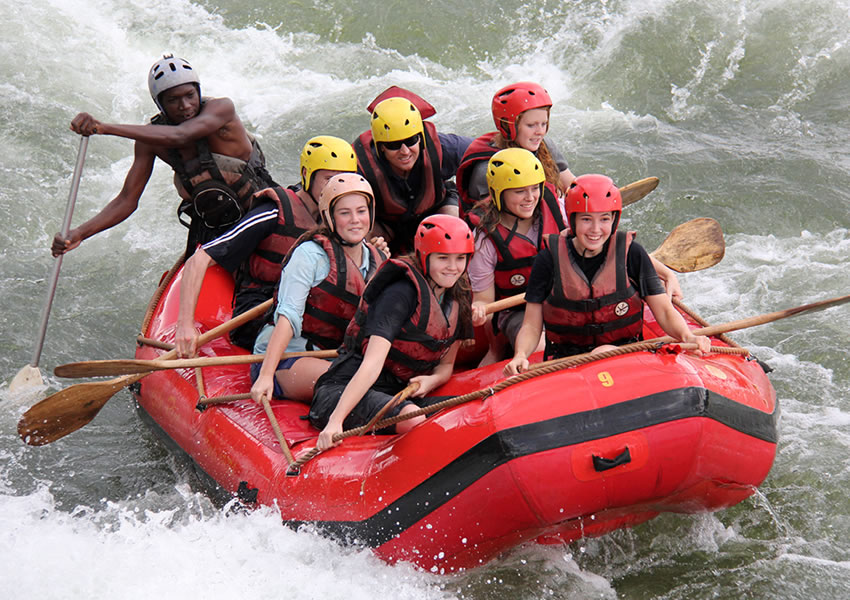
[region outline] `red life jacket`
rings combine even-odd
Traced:
[[[269,287],[268,297],[271,297],[280,277],[284,257],[300,235],[316,226],[316,221],[293,188],[283,188],[279,187],[265,189],[257,193],[255,200],[270,199],[277,203],[278,215],[274,232],[261,241],[248,259],[247,266],[240,275],[240,288]]]
[[[445,195],[445,190],[441,173],[442,149],[435,126],[428,121],[424,121],[424,144],[420,156],[423,161],[422,187],[418,192],[412,205],[406,200],[395,195],[384,171],[388,167],[379,160],[370,129],[362,134],[352,143],[357,158],[358,168],[373,188],[377,208],[376,215],[379,221],[391,223],[410,219],[417,216],[426,216]]]
[[[337,241],[322,235],[315,235],[312,240],[322,246],[330,261],[330,270],[328,276],[316,286],[311,289],[306,301],[302,324],[302,335],[315,347],[322,349],[335,349],[341,345],[349,322],[354,315],[368,280],[372,278],[379,266],[386,260],[385,256],[370,243],[366,244],[369,254],[369,268],[365,281],[358,266],[354,264]]]
[[[536,240],[532,240],[509,229],[500,223],[492,234],[488,234],[493,243],[498,255],[498,261],[494,272],[495,298],[500,299],[525,292],[534,259],[543,246],[543,236],[556,235],[566,228],[554,191],[554,187],[547,183],[543,189],[543,200],[540,205],[542,221]]]
[[[491,132],[474,139],[465,152],[457,171],[456,178],[457,189],[459,196],[459,216],[465,220],[474,228],[480,220],[480,216],[472,210],[478,200],[469,197],[469,182],[474,166],[481,161],[488,162],[492,155],[501,150],[490,144],[498,132]]]
[[[407,278],[415,285],[418,300],[416,308],[408,322],[403,325],[399,334],[392,342],[384,367],[400,379],[406,381],[415,376],[431,373],[457,338],[459,329],[459,305],[453,301],[448,318],[423,275],[406,259],[389,259],[382,266],[366,288],[357,310],[346,331],[344,343],[346,350],[365,354],[368,340],[363,331],[370,308],[382,291],[390,284],[401,278]]]
[[[542,309],[547,342],[547,356],[550,345],[567,344],[591,349],[602,344],[614,344],[641,339],[643,320],[643,303],[638,291],[628,278],[626,257],[636,232],[617,232],[613,240],[609,242],[606,257],[590,284],[575,262],[568,247],[568,241],[566,235],[550,236],[547,240],[548,250],[552,254],[554,262],[554,279],[552,291],[543,304]]]

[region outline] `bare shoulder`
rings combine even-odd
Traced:
[[[235,106],[232,100],[227,97],[210,97],[204,99],[206,109],[218,111],[231,111],[235,113]]]
[[[219,124],[218,136],[225,139],[238,140],[247,139],[247,133],[241,120],[236,112],[234,104],[230,98],[224,97],[219,98],[211,98],[206,101],[204,110],[202,114],[206,113],[211,117],[216,119]]]
[[[209,98],[205,100],[204,108],[200,115],[204,116],[208,116],[216,119],[226,126],[233,122],[238,122],[241,126],[241,121],[237,115],[234,103],[230,98],[224,97],[218,98]]]

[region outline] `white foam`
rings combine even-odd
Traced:
[[[279,515],[270,507],[246,514],[228,514],[210,510],[207,501],[185,491],[175,494],[171,501],[185,497],[187,508],[146,508],[146,503],[162,503],[161,499],[141,498],[138,502],[105,503],[97,507],[78,507],[69,514],[58,509],[49,491],[44,486],[28,496],[0,496],[0,574],[6,598],[35,596],[42,599],[120,598],[124,599],[269,597],[374,599],[376,590],[391,587],[393,598],[448,598],[437,580],[406,565],[388,566],[366,550],[345,549],[326,539],[308,533],[292,531],[281,524]]]

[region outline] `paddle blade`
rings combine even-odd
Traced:
[[[10,392],[15,392],[26,388],[39,386],[43,385],[43,380],[39,368],[28,364],[18,371],[9,386]]]
[[[659,179],[656,177],[648,177],[621,187],[620,190],[622,201],[622,206],[625,207],[640,200],[654,190],[659,185]]]
[[[22,440],[29,445],[40,446],[53,442],[73,432],[89,423],[97,414],[108,400],[119,390],[134,382],[125,377],[103,382],[90,382],[73,385],[50,396],[39,402],[26,411],[19,421],[17,429]]]
[[[725,243],[720,225],[712,218],[697,218],[682,224],[674,228],[659,248],[651,253],[655,258],[675,271],[682,273],[697,271],[713,266],[721,261],[725,253]]]

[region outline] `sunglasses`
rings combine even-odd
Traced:
[[[396,151],[400,150],[402,144],[408,148],[412,148],[418,144],[420,140],[419,134],[416,134],[406,139],[387,142],[382,142],[383,147],[387,149],[392,151]]]

